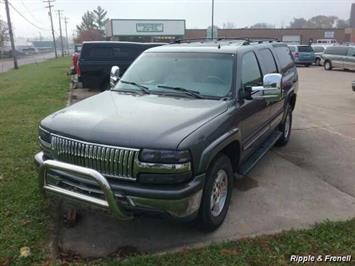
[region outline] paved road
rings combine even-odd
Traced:
[[[54,57],[54,53],[42,53],[44,54],[40,54],[22,57],[18,58],[18,62],[19,66],[27,64],[36,63],[44,61]],[[13,61],[8,59],[4,60],[0,60],[0,73],[2,72],[6,72],[13,68]]]
[[[59,246],[65,250],[71,250],[85,257],[105,256],[128,246],[143,252],[156,252],[204,245],[215,242],[277,232],[293,228],[304,228],[326,219],[333,220],[344,220],[355,216],[355,94],[351,89],[351,82],[354,78],[354,73],[339,71],[326,72],[321,68],[299,68],[301,81],[297,105],[294,115],[294,123],[291,141],[286,147],[272,149],[243,181],[239,181],[235,186],[228,216],[220,229],[210,234],[204,234],[193,228],[173,221],[150,218],[140,218],[130,223],[120,223],[109,217],[93,211],[82,211],[83,218],[75,228],[62,228],[59,233]]]

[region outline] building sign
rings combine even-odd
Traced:
[[[164,25],[161,23],[137,23],[136,26],[136,31],[139,32],[163,32],[164,30]]]
[[[333,32],[335,31],[326,31],[328,32],[324,32],[324,38],[334,38],[335,33]]]
[[[167,20],[159,19],[111,19],[106,25],[106,37],[117,36],[185,36],[185,20],[175,20],[165,19]]]

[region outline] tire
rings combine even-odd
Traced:
[[[321,59],[320,58],[316,58],[315,63],[316,66],[320,66],[321,64]]]
[[[225,218],[228,211],[229,206],[231,197],[233,185],[233,172],[230,160],[227,156],[221,154],[214,160],[207,171],[206,180],[200,208],[199,212],[198,223],[198,227],[205,232],[211,232],[217,229],[223,222]],[[215,208],[210,208],[214,201]],[[227,187],[223,186],[224,183]],[[215,200],[219,198],[219,200]],[[225,193],[224,195],[223,190]]]
[[[330,61],[328,60],[324,62],[324,69],[328,71],[332,69],[332,65]]]
[[[282,134],[281,136],[275,144],[277,146],[285,146],[288,142],[290,138],[292,126],[292,110],[291,106],[288,106],[287,111],[287,113],[284,121],[280,124],[279,129],[280,130]]]
[[[310,67],[310,64],[307,64],[304,66],[309,67]]]

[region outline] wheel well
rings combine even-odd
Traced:
[[[292,94],[292,96],[290,98],[289,102],[291,106],[292,110],[294,110],[296,102],[296,94]]]
[[[232,168],[234,172],[236,171],[239,163],[240,155],[240,145],[238,141],[233,141],[233,142],[226,146],[221,152],[222,153],[229,157],[229,160],[230,158],[232,164]]]

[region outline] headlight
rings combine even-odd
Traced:
[[[189,151],[185,150],[181,151],[171,150],[159,150],[143,149],[141,152],[139,157],[140,161],[144,162],[157,163],[165,163],[169,164],[180,163],[185,163],[190,161],[191,157]]]
[[[40,127],[39,128],[39,138],[43,141],[49,144],[51,143],[51,136],[50,132]]]

